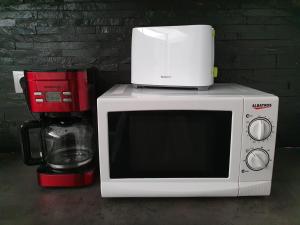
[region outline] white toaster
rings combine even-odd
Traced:
[[[217,71],[214,65],[214,40],[215,32],[213,27],[209,25],[188,25],[186,26],[143,27],[133,28],[132,35],[131,70],[131,83],[137,86],[153,86],[174,87],[191,88],[206,89],[214,83],[214,75]]]

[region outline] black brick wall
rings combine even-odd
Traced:
[[[300,130],[300,64],[300,18],[299,1],[295,0],[230,1],[216,0],[194,0],[176,1],[167,0],[163,1],[105,0],[101,1],[85,0],[46,0],[42,1],[12,0],[5,0],[0,2],[0,136],[1,148],[0,152],[13,151],[18,148],[18,139],[16,129],[20,122],[30,117],[22,96],[14,93],[12,77],[12,70],[48,69],[94,67],[101,71],[110,71],[99,76],[110,84],[117,82],[129,82],[131,29],[136,26],[163,25],[210,24],[216,28],[216,64],[220,70],[220,75],[216,82],[235,82],[273,93],[280,96],[280,106],[278,144],[282,146],[300,146],[300,141],[297,130]]]

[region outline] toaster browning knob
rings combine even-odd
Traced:
[[[255,149],[249,152],[246,157],[246,164],[248,167],[250,169],[254,171],[258,171],[263,169],[266,168],[269,162],[269,154],[264,149],[260,148],[261,149]]]
[[[272,131],[272,126],[269,120],[265,118],[259,117],[251,121],[248,127],[248,132],[251,138],[257,141],[261,141],[264,140],[269,137]]]

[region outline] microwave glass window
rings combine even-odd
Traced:
[[[227,178],[229,173],[230,146],[232,111],[188,111],[190,110],[170,111],[142,111],[108,112],[110,177],[113,178]]]

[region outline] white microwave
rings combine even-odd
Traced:
[[[116,85],[97,99],[98,116],[99,150],[101,186],[101,193],[103,197],[157,197],[212,196],[245,196],[266,195],[270,194],[275,146],[278,108],[278,97],[267,93],[236,84],[217,84],[207,91],[146,88],[135,89],[130,85]]]

